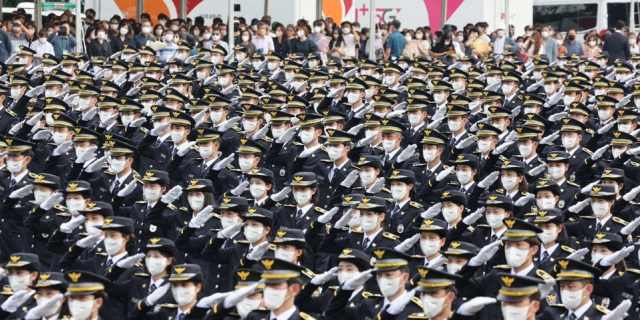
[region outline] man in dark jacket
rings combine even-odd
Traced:
[[[606,37],[605,40],[602,51],[609,53],[609,65],[612,65],[615,60],[619,59],[625,61],[629,60],[631,56],[629,43],[627,37],[623,34],[622,30],[626,25],[622,20],[618,20],[615,24],[615,32]]]

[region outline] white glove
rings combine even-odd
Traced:
[[[265,242],[253,247],[253,251],[252,251],[245,256],[250,260],[254,260],[255,261],[260,260],[266,251],[268,251],[269,247],[269,242],[265,241]]]
[[[170,204],[177,200],[182,194],[183,193],[183,189],[181,186],[177,185],[171,189],[164,195],[162,196],[161,201],[166,204]]]
[[[101,170],[107,162],[107,156],[104,156],[96,160],[88,166],[85,170],[87,172],[92,173]]]
[[[55,148],[52,154],[52,155],[57,156],[64,154],[71,149],[73,145],[73,141],[65,141],[65,142]]]
[[[455,167],[451,166],[444,170],[443,170],[439,173],[437,175],[435,179],[439,182],[443,180],[450,175],[451,175],[451,172],[455,169],[453,168]]]
[[[558,92],[554,94],[547,100],[547,104],[550,106],[554,106],[555,105],[562,100],[564,96],[564,92]]]
[[[130,97],[132,97],[139,93],[141,89],[141,86],[136,86],[127,91],[127,94],[126,92],[125,96]]]
[[[528,175],[534,177],[540,174],[546,170],[547,166],[546,162],[542,164],[537,166],[528,171]]]
[[[130,194],[136,189],[137,185],[135,181],[132,181],[123,188],[117,192],[117,197],[125,197]]]
[[[317,221],[323,224],[326,224],[330,222],[335,215],[339,210],[339,207],[335,207],[321,215],[317,218]]]
[[[389,119],[400,117],[405,113],[406,113],[406,110],[397,110],[399,111],[394,111],[390,112],[384,116],[384,118]]]
[[[365,114],[369,112],[373,109],[373,105],[368,105],[360,110],[354,114],[354,118],[358,118],[358,119],[362,118]]]
[[[458,142],[455,146],[456,149],[464,149],[468,147],[474,143],[474,136],[470,136]]]
[[[29,291],[25,290],[21,290],[16,292],[5,301],[0,307],[3,310],[10,313],[14,312],[21,306],[32,296],[36,293],[35,290]]]
[[[130,77],[128,81],[134,83],[135,83],[139,80],[144,76],[144,73],[142,72],[138,72],[138,73]]]
[[[557,139],[559,137],[560,133],[561,132],[557,131],[556,132],[541,139],[539,144],[543,145],[547,145],[551,143]]]
[[[632,234],[640,225],[640,217],[636,218],[630,222],[620,230],[620,233],[625,236],[628,235]]]
[[[38,123],[39,123],[41,119],[44,114],[45,113],[41,111],[33,116],[27,120],[26,119],[26,124],[31,125],[29,126],[34,126]]]
[[[162,123],[150,131],[150,134],[153,136],[158,136],[163,135],[166,131],[170,124],[168,123]]]
[[[147,306],[154,306],[161,298],[165,296],[167,292],[171,289],[171,284],[169,283],[165,283],[167,284],[162,285],[155,290],[146,297],[144,301]]]
[[[420,240],[421,235],[419,233],[412,236],[412,237],[405,240],[401,243],[395,246],[394,249],[395,251],[404,252],[408,251],[410,249]]]
[[[511,142],[515,141],[515,140],[517,136],[517,132],[515,131],[510,131],[505,137],[504,142]]]
[[[83,215],[79,214],[79,215],[73,217],[67,222],[61,224],[59,228],[60,231],[67,234],[71,233],[85,221],[85,217]]]
[[[540,284],[539,285],[540,296],[545,297],[554,290],[556,283],[555,279],[551,278],[552,279],[548,279],[544,280],[544,283]]]
[[[189,228],[201,228],[212,216],[213,218],[212,210],[213,212],[213,208],[211,205],[207,205],[209,206],[204,207],[196,216],[191,219],[188,225]]]
[[[463,219],[462,220],[463,223],[469,226],[474,224],[481,218],[484,213],[486,209],[485,207],[481,207]]]
[[[84,163],[94,158],[95,156],[95,151],[99,148],[96,146],[91,146],[81,155],[77,158],[75,162],[78,163]]]
[[[14,64],[18,56],[18,53],[15,53],[9,57],[5,62],[5,64]],[[3,80],[4,81],[7,79]]]
[[[339,230],[347,226],[349,222],[352,218],[354,209],[349,209],[333,226],[334,228]]]
[[[100,232],[99,234],[89,235],[77,241],[76,244],[78,247],[85,248],[89,247],[98,242],[101,236]]]
[[[27,120],[22,120],[13,125],[9,131],[9,135],[14,135],[19,131],[22,126]]]
[[[420,212],[420,216],[425,220],[430,219],[432,219],[440,213],[442,207],[442,203],[440,201],[425,211],[421,213]]]
[[[323,145],[319,144],[315,146],[307,149],[308,150],[303,151],[299,154],[299,158],[306,158],[313,154],[316,150],[320,149],[322,146]]]
[[[262,282],[257,282],[253,284],[233,291],[224,297],[224,302],[223,304],[225,308],[231,308],[239,304],[246,298],[250,295],[256,292],[258,286],[262,284]],[[214,304],[215,306],[215,301]]]
[[[430,130],[437,129],[440,124],[441,124],[444,119],[444,117],[443,117],[436,119],[432,119],[431,122],[427,125],[427,129],[432,129]]]
[[[159,90],[158,91],[160,94],[165,95],[167,89],[171,88],[171,84],[168,84],[166,85]]]
[[[191,150],[192,146],[196,144],[195,140],[190,142],[184,143],[181,145],[177,147],[177,151],[176,152],[178,156],[183,157]]]
[[[99,109],[94,107],[94,108],[91,109],[84,114],[82,115],[81,119],[84,121],[91,121],[97,114],[98,110]]]
[[[640,192],[640,186],[636,186],[628,192],[623,196],[623,199],[628,202],[634,200]]]
[[[416,149],[417,149],[417,145],[416,144],[412,144],[408,146],[398,155],[396,159],[396,163],[400,163],[405,161],[411,158],[414,154]]]
[[[26,92],[25,95],[28,97],[36,97],[42,94],[46,89],[44,85],[40,85]]]
[[[365,191],[370,194],[375,194],[379,193],[383,189],[385,182],[385,178],[379,178],[374,184],[374,185]]]
[[[554,114],[550,116],[549,116],[548,120],[552,122],[556,122],[568,116],[568,113],[566,112],[562,112]]]
[[[276,139],[276,142],[279,143],[285,143],[289,141],[295,137],[296,133],[296,128],[294,127],[292,127],[283,132],[281,136]]]
[[[249,185],[249,181],[245,181],[241,183],[236,187],[233,189],[229,192],[235,196],[240,196],[241,194],[249,189],[248,187]]]
[[[411,300],[415,295],[416,289],[412,289],[411,291],[406,292],[399,297],[398,297],[390,303],[387,309],[387,313],[394,315],[399,315],[411,301]]]
[[[535,195],[531,193],[530,193],[523,197],[522,197],[515,202],[514,205],[520,207],[524,206],[525,205],[531,200],[535,199]]]
[[[12,192],[9,196],[9,198],[16,199],[24,198],[25,197],[31,194],[32,190],[34,189],[34,185],[33,184],[29,184],[16,190]]]
[[[361,272],[357,275],[349,279],[343,283],[342,288],[342,289],[347,290],[354,290],[359,287],[363,286],[369,279],[373,277],[372,273],[374,269],[368,269],[368,270]]]
[[[147,119],[145,117],[141,117],[141,118],[136,119],[132,121],[129,123],[129,127],[135,128],[139,127],[146,122],[147,122]]]
[[[288,198],[288,194],[290,193],[291,189],[290,187],[284,187],[282,190],[277,193],[271,195],[270,198],[272,200],[275,202],[278,202]]]
[[[569,207],[568,210],[570,212],[577,214],[580,212],[590,204],[591,200],[591,198],[587,198],[587,199],[581,201]]]
[[[626,300],[622,301],[616,308],[612,310],[607,314],[601,317],[601,320],[617,320],[626,318],[628,316],[627,312],[630,308],[632,306],[632,302],[630,300],[626,299]]]
[[[632,245],[630,246],[626,246],[610,255],[604,257],[600,260],[600,264],[605,267],[607,267],[618,263],[624,259],[632,253],[635,249],[636,248]]]
[[[213,166],[212,170],[217,171],[219,171],[228,166],[234,160],[235,154],[232,154],[227,157],[223,159],[217,163]]]
[[[42,129],[44,130],[41,130],[32,135],[32,140],[44,140],[48,139],[51,135],[51,131],[47,129]]]
[[[378,136],[378,134],[371,134],[359,140],[356,145],[358,147],[363,147],[368,146],[374,141],[375,141]]]
[[[354,170],[348,174],[340,184],[342,186],[349,188],[356,182],[359,176],[358,171]]]
[[[357,125],[348,130],[347,133],[354,135],[357,135],[364,126],[364,124],[361,124]]]
[[[490,244],[485,246],[473,257],[468,261],[469,265],[474,267],[481,266],[492,258],[497,252],[500,249],[501,241],[495,241]]]
[[[626,152],[627,154],[632,155],[636,155],[640,154],[640,147],[635,147],[637,148],[628,149]]]
[[[615,106],[616,109],[618,109],[627,105],[631,100],[631,98],[634,96],[631,94],[629,94],[627,95],[621,99],[619,101]],[[633,73],[628,76],[634,76],[634,74]],[[627,81],[622,81],[625,82]]]
[[[221,236],[225,238],[230,238],[235,234],[244,226],[244,222],[239,222],[225,228],[218,233]]]
[[[589,249],[587,248],[582,248],[578,250],[577,250],[569,255],[568,254],[567,259],[571,259],[575,260],[580,261],[584,258],[585,255],[589,253]]]
[[[617,125],[617,121],[614,120],[597,130],[597,133],[600,134],[604,134],[610,131],[610,130],[613,126]]]
[[[493,154],[498,155],[502,154],[503,153],[511,147],[514,143],[513,141],[507,142],[506,143],[506,139],[502,144],[498,146],[493,150]]]
[[[45,302],[46,303],[39,304],[28,311],[24,319],[30,320],[31,319],[35,320],[39,320],[43,318],[56,312],[54,308],[60,300],[61,301],[64,296],[62,293],[58,293]]]
[[[259,140],[266,135],[269,129],[269,125],[265,125],[260,129],[259,129],[255,134],[251,136],[251,139],[255,141]]]
[[[486,306],[492,304],[497,303],[497,300],[495,298],[487,297],[476,297],[459,306],[456,312],[463,316],[472,316],[479,312]]]
[[[53,194],[48,198],[46,199],[38,206],[44,210],[49,210],[55,206],[56,205],[60,203],[64,200],[64,196],[61,192],[57,192]]]
[[[215,294],[205,297],[199,300],[196,305],[199,308],[208,309],[212,308],[218,303],[224,300],[227,296],[231,295],[234,291],[230,291],[226,292],[216,293]],[[242,289],[245,289],[249,287],[246,287]]]
[[[499,171],[495,171],[491,173],[481,181],[478,183],[478,187],[486,189],[487,188],[494,184],[499,178],[500,177],[500,173]]]
[[[204,79],[203,84],[203,86],[207,86],[214,82],[217,77],[217,75],[212,75]]]
[[[593,182],[586,186],[581,189],[581,193],[584,194],[589,194],[591,191],[594,185],[595,185],[601,182],[599,181],[601,180],[597,180]]]
[[[511,112],[511,113],[509,117],[511,119],[515,118],[520,114],[522,107],[520,106],[516,106]]]
[[[339,89],[334,92],[330,93],[325,96],[328,98],[332,98],[338,96],[343,92],[344,92],[345,88],[341,88]]]
[[[434,269],[438,269],[446,262],[446,258],[444,255],[440,255],[439,257],[431,261],[429,261],[428,267]]]
[[[224,132],[229,129],[233,127],[238,123],[240,122],[242,118],[240,117],[233,117],[221,123],[218,128],[219,131]]]
[[[116,263],[117,267],[127,269],[133,267],[136,263],[140,262],[145,258],[146,254],[142,253],[139,253],[132,256],[122,259]]]
[[[333,267],[333,268],[321,274],[316,275],[312,278],[310,282],[315,285],[319,286],[324,284],[329,281],[333,278],[337,276],[337,273],[338,267]]]

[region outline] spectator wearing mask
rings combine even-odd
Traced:
[[[640,54],[640,48],[637,43],[637,38],[635,33],[629,33],[628,38],[630,47],[630,51],[632,55],[635,54]]]
[[[548,26],[544,26],[543,28],[542,26],[541,32],[542,40],[544,44],[544,51],[549,59],[549,62],[553,62],[557,60],[558,53],[558,49],[557,44],[551,36],[550,29]]]
[[[49,41],[52,43],[54,50],[56,58],[62,59],[62,55],[67,54],[74,51],[76,46],[76,40],[74,36],[69,34],[69,22],[67,21],[62,22],[58,31]],[[103,30],[105,30],[103,26],[99,27]]]
[[[510,38],[506,36],[505,31],[505,25],[501,23],[496,31],[497,36],[492,39],[493,47],[493,54],[502,54],[506,52],[517,52],[517,46],[515,42]]]
[[[133,40],[133,31],[128,21],[122,20],[118,31],[118,35],[110,41],[112,52],[118,52],[123,50],[125,43],[132,47],[136,48]]]
[[[94,57],[108,57],[112,54],[112,50],[111,46],[107,40],[107,36],[106,31],[101,25],[95,31],[96,35],[96,39],[93,40],[88,46],[88,52],[89,56]]]
[[[252,56],[255,53],[256,49],[255,45],[252,42],[252,38],[251,33],[249,30],[245,30],[241,32],[241,42],[240,40],[241,45],[247,48],[248,56]]]
[[[275,49],[272,38],[267,36],[267,26],[264,22],[259,22],[257,26],[257,36],[253,37],[252,42],[255,46],[258,53],[265,54],[270,51],[274,51]]]
[[[581,56],[584,54],[582,48],[582,46],[576,41],[576,37],[577,33],[575,29],[572,28],[567,31],[566,38],[564,42],[562,44],[567,50],[567,54],[572,55],[576,54]]]
[[[591,34],[586,37],[586,40],[583,46],[584,57],[588,59],[595,58],[598,54],[602,52],[602,50],[598,45],[598,37],[595,35]]]
[[[10,39],[12,49],[11,54],[13,54],[19,51],[19,46],[23,45],[23,46],[29,47],[29,42],[28,38],[30,38],[33,36],[28,36],[28,29],[24,26],[19,18],[14,18],[12,22],[12,26],[11,31],[9,34],[9,41]]]
[[[359,36],[357,33],[353,32],[353,28],[350,22],[346,21],[341,24],[342,30],[342,36],[346,45],[346,50],[347,56],[357,57],[357,45],[359,42]]]
[[[277,24],[274,29],[276,35],[273,39],[275,51],[283,56],[287,56],[292,53],[291,48],[291,43],[285,35],[285,27],[281,24]]]
[[[385,50],[385,60],[389,60],[393,57],[399,57],[404,49],[405,44],[405,40],[403,35],[398,31],[402,23],[398,20],[394,19],[389,26],[389,30],[390,34],[386,39]]]
[[[331,57],[338,58],[342,58],[347,56],[346,49],[346,45],[342,36],[342,30],[339,28],[335,28],[332,32],[332,38],[329,44],[329,50],[328,52]]]
[[[136,48],[140,48],[148,42],[150,41],[152,42],[156,40],[152,33],[152,25],[150,21],[148,20],[143,20],[141,24],[141,32],[134,37],[133,40],[134,44]]]
[[[163,25],[159,24],[157,24],[154,28],[153,34],[157,39],[157,41],[163,41],[162,37],[165,30],[165,28]]]
[[[558,49],[558,56],[560,56],[568,54],[568,50],[567,49],[564,45],[564,40],[562,35],[560,34],[556,34],[555,37],[556,44]]]
[[[204,49],[212,49],[214,44],[220,46],[222,46],[228,52],[229,52],[228,43],[221,40],[222,39],[222,35],[221,31],[219,27],[214,27],[211,32],[211,39],[203,44]]]
[[[52,44],[47,41],[47,30],[43,29],[39,31],[37,40],[32,42],[30,46],[36,53],[34,56],[34,60],[33,65],[39,65],[44,58],[43,56],[46,54],[56,55],[55,54]]]
[[[609,65],[612,65],[614,61],[620,60],[625,61],[629,60],[631,56],[629,42],[627,38],[623,33],[623,29],[627,26],[622,20],[618,20],[615,24],[615,32],[610,35],[606,37],[606,40],[603,46],[602,51],[609,53]]]
[[[159,62],[165,62],[169,60],[174,54],[178,48],[176,44],[177,40],[175,42],[173,31],[169,30],[165,30],[163,37],[163,40],[166,45],[167,46],[163,49],[158,51],[157,54],[159,58]]]
[[[324,25],[324,21],[322,20],[315,20],[313,24],[313,32],[308,35],[308,38],[318,46],[321,40],[328,38],[325,36],[324,29],[325,31]]]
[[[419,52],[418,47],[413,37],[413,31],[410,30],[405,32],[404,37],[405,35],[405,47],[402,55],[406,57],[413,58],[414,58],[420,55],[420,50]]]
[[[297,31],[298,39],[292,42],[292,52],[302,54],[302,56],[306,56],[310,53],[314,53],[317,51],[317,47],[315,43],[308,38],[309,31],[307,26],[299,26]]]

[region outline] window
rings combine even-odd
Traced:
[[[597,27],[597,14],[598,4],[577,4],[573,5],[538,5],[533,7],[533,24],[539,23],[543,25],[553,26],[556,31],[565,32],[570,28],[574,28],[579,31],[591,29]]]
[[[629,19],[630,13],[629,11],[630,7],[630,3],[608,3],[607,6],[608,15],[607,20],[607,26],[613,27],[616,21],[620,20],[624,21],[627,26],[629,26]],[[638,24],[638,15],[640,8],[640,3],[636,3],[634,12],[636,16],[635,17],[635,23]]]

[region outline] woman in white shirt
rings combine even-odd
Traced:
[[[38,40],[31,42],[30,48],[37,52],[34,58],[33,65],[39,65],[44,58],[43,56],[46,54],[56,55],[55,54],[52,44],[47,41],[47,32],[44,28],[38,32]]]

